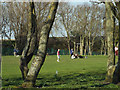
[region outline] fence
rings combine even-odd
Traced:
[[[57,49],[50,48],[47,50],[47,54],[52,55],[56,55],[57,53]],[[65,49],[61,49],[60,51],[60,55],[68,55],[69,54],[69,50],[66,49],[65,51]]]
[[[2,55],[13,55],[13,49],[15,48],[10,47],[12,48],[8,47],[2,47]]]
[[[11,47],[2,47],[2,55],[13,55],[13,49],[15,48]],[[50,55],[56,55],[57,53],[57,49],[49,48],[47,50],[47,54]],[[60,51],[60,55],[68,55],[69,54],[69,50],[67,50],[61,49]],[[36,49],[34,54],[36,54],[37,50]]]

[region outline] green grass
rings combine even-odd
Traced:
[[[88,56],[88,58],[86,59],[70,59],[70,57],[66,55],[62,55],[59,64],[56,60],[56,56],[54,55],[50,55],[48,56],[47,56],[43,66],[40,72],[36,81],[36,87],[49,88],[83,88],[81,89],[90,88],[95,88],[99,87],[110,88],[118,88],[118,86],[113,84],[103,84],[105,78],[107,67],[107,56]],[[4,88],[15,87],[20,86],[23,82],[19,68],[19,58],[21,57],[7,56],[2,56],[2,87]],[[56,74],[56,69],[58,72],[57,76]]]

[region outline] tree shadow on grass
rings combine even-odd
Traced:
[[[14,78],[2,79],[2,86],[4,87],[15,86],[19,86],[23,83],[23,79],[20,77],[18,78]]]
[[[108,83],[103,83],[106,75],[106,73],[91,72],[89,73],[70,73],[66,75],[64,74],[56,75],[58,74],[52,75],[54,74],[48,75],[41,75],[37,78],[36,83],[35,89],[36,88],[78,88],[82,89],[93,88],[105,87],[109,87],[111,85]],[[3,87],[9,87],[14,86],[19,87],[23,82],[22,78],[18,77],[20,78],[13,78],[7,79],[3,79],[2,82]],[[113,85],[110,87],[114,87],[113,88],[117,86]]]
[[[96,72],[92,73],[87,73],[83,74],[79,73],[74,73],[66,75],[53,75],[53,77],[50,77],[50,75],[46,75],[45,77],[36,79],[39,81],[36,83],[36,87],[53,88],[53,87],[56,88],[79,88],[84,89],[96,87],[108,87],[106,86],[110,84],[109,83],[105,84],[106,83],[102,83],[100,82],[104,82],[106,74],[107,73],[101,73]]]

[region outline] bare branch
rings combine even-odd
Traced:
[[[97,1],[94,1],[90,0],[91,3],[101,4],[105,4],[105,1],[99,1],[101,0]]]

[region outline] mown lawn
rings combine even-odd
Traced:
[[[39,88],[79,88],[83,89],[88,88],[101,88],[99,87],[106,88],[118,88],[118,86],[113,84],[105,84],[103,83],[105,78],[107,65],[107,56],[88,56],[88,58],[84,59],[73,59],[75,60],[70,59],[70,57],[66,55],[62,55],[61,58],[60,62],[57,62],[56,60],[56,56],[54,55],[51,55],[47,56],[44,64],[40,72],[36,82],[36,87]],[[23,82],[19,68],[19,58],[21,57],[7,56],[2,56],[2,87],[5,88],[15,88],[20,86]],[[58,74],[56,74],[56,71],[58,71]]]

